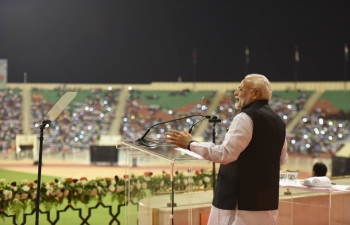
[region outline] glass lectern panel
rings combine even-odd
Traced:
[[[330,192],[308,188],[292,187],[288,187],[280,186],[279,205],[278,224],[329,224],[330,218],[331,196]]]
[[[349,206],[350,204],[350,185],[346,184],[339,184],[342,182],[337,179],[337,185],[333,184],[329,187],[307,187],[300,184],[289,186],[280,185],[279,207],[278,224],[308,224],[312,225],[325,224],[350,224]]]
[[[125,218],[126,224],[140,224],[144,225],[151,224],[165,225],[178,224],[200,224],[200,212],[209,212],[212,199],[212,174],[207,172],[211,169],[211,163],[204,160],[199,156],[191,152],[184,149],[177,148],[173,145],[159,144],[155,147],[151,148],[139,145],[134,142],[120,142],[118,146],[119,151],[123,152],[126,170],[125,174],[126,180],[126,197],[129,201],[126,210]],[[137,211],[135,211],[135,205],[137,205]],[[137,216],[137,222],[134,221]]]

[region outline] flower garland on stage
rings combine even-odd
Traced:
[[[101,201],[109,194],[112,202],[116,201],[120,204],[125,204],[127,193],[130,193],[131,200],[140,199],[154,195],[158,193],[171,192],[171,187],[170,174],[163,171],[161,175],[155,175],[151,172],[145,172],[144,175],[124,175],[123,177],[115,176],[113,178],[107,177],[106,178],[98,177],[90,180],[85,177],[78,179],[68,178],[56,179],[51,182],[42,182],[40,190],[40,204],[48,211],[60,205],[67,199],[68,204],[76,204],[80,202],[87,205],[90,201]],[[31,182],[24,180],[17,182],[8,183],[5,179],[0,179],[0,218],[4,219],[5,215],[1,212],[15,214],[17,217],[28,209],[34,210],[37,189],[36,185],[37,181]],[[211,171],[199,170],[194,171],[180,172],[176,171],[174,175],[174,187],[175,191],[207,190],[212,188],[211,175]]]

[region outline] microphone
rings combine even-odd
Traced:
[[[197,116],[204,117],[206,117],[203,119],[210,118],[210,116],[196,115],[191,115],[189,116],[183,117],[176,119],[171,120],[158,123],[154,124],[146,130],[146,131],[142,137],[136,140],[135,139],[135,143],[137,143],[141,145],[146,146],[150,148],[154,148],[157,147],[157,143],[152,141],[148,140],[145,138],[152,128],[159,125],[167,123],[172,122],[189,118]]]
[[[209,119],[209,123],[210,122],[214,123],[221,122],[221,119],[217,119],[219,118],[217,116],[213,116],[213,117]]]
[[[192,124],[192,125],[189,130],[190,135],[191,134],[193,127],[197,124],[201,122],[206,119],[210,119],[212,117],[208,115],[205,116],[205,117],[198,121]]]

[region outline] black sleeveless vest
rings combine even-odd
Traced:
[[[252,139],[247,147],[239,156],[237,160],[225,165],[221,164],[219,169],[216,187],[212,205],[220,209],[234,210],[237,202],[239,210],[259,211],[272,210],[278,209],[279,191],[279,181],[280,161],[281,151],[285,140],[286,132],[286,125],[282,120],[268,105],[268,100],[258,100],[243,108],[241,111],[247,114],[253,121],[253,132]]]

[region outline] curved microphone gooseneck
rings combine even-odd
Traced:
[[[205,118],[203,118],[200,120],[192,124],[192,125],[189,130],[190,135],[191,134],[193,127],[197,124],[201,122],[206,119],[210,119],[212,117],[208,115],[206,115]]]
[[[159,125],[167,123],[172,122],[189,118],[197,116],[204,117],[205,117],[204,119],[208,118],[209,117],[210,119],[210,116],[196,115],[192,115],[188,116],[176,119],[171,120],[158,123],[154,124],[146,130],[142,137],[136,140],[135,139],[135,143],[137,143],[144,146],[151,148],[153,148],[157,147],[157,143],[152,141],[148,140],[145,138],[152,128]]]

